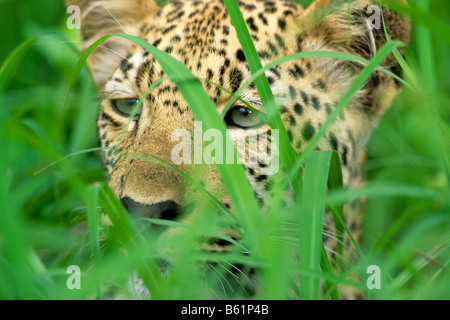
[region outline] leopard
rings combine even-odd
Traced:
[[[100,143],[103,150],[103,160],[110,187],[125,208],[151,218],[189,223],[191,216],[183,214],[183,209],[190,204],[195,192],[185,180],[189,175],[231,212],[236,208],[216,167],[212,165],[205,170],[198,170],[198,166],[173,161],[173,151],[175,144],[171,133],[180,128],[192,133],[196,119],[191,108],[174,82],[150,52],[134,42],[118,37],[112,37],[92,51],[87,62],[100,95],[100,108],[97,124]],[[381,5],[377,0],[314,0],[307,8],[291,0],[238,0],[238,6],[263,67],[278,59],[299,53],[322,51],[346,53],[366,60],[348,61],[325,56],[292,59],[269,68],[265,73],[293,150],[300,155],[333,112],[340,100],[366,65],[389,38],[409,45],[411,29],[408,19],[382,6],[382,24],[376,29],[369,23],[373,6]],[[236,96],[232,96],[252,75],[248,59],[224,2],[220,0],[175,0],[162,4],[149,0],[67,0],[67,6],[77,5],[80,9],[82,36],[85,50],[102,36],[119,32],[138,37],[182,63],[199,81],[221,116],[227,128],[238,129],[235,138],[248,138],[250,134],[263,135],[272,130],[257,114],[265,112],[255,81],[250,81]],[[389,54],[380,65],[386,71],[376,70],[365,84],[359,88],[316,146],[316,150],[336,150],[342,165],[343,186],[347,188],[363,185],[365,181],[366,144],[371,134],[402,88],[400,80],[401,69],[395,55]],[[245,173],[259,206],[264,207],[270,203],[272,176],[263,173],[268,159],[257,159],[251,163],[243,163]],[[358,243],[362,236],[364,205],[362,201],[345,205],[345,222]],[[222,230],[232,242],[210,237],[199,244],[205,251],[228,252],[241,237],[237,226]],[[125,156],[126,152],[154,156],[171,166]],[[333,216],[327,212],[324,218],[324,229],[328,235],[335,235]],[[323,236],[324,245],[333,253],[336,249],[336,236]],[[142,100],[139,110],[133,109]]]

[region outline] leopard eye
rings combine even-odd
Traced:
[[[139,102],[139,99],[133,98],[129,98],[125,99],[112,99],[111,101],[111,105],[114,110],[118,113],[123,116],[127,116],[134,115],[134,117],[139,117],[142,111],[142,105],[138,107],[137,106]]]
[[[263,122],[257,114],[248,108],[243,106],[236,106],[228,111],[225,117],[225,122],[226,120],[227,125],[232,125],[237,126],[243,128],[253,128],[259,125]]]

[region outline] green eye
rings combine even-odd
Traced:
[[[139,117],[142,111],[142,105],[137,108],[138,102],[139,104],[139,99],[133,98],[129,99],[115,99],[111,100],[111,105],[114,110],[118,113],[123,116],[127,116],[134,115],[134,117]]]
[[[234,125],[243,128],[252,128],[261,124],[263,122],[258,115],[247,107],[237,106],[228,111],[225,120],[228,125]]]

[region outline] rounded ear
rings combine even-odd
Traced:
[[[344,52],[360,56],[369,60],[376,54],[377,50],[387,42],[386,32],[390,39],[402,41],[405,45],[410,45],[411,29],[410,19],[402,16],[386,7],[380,5],[384,1],[370,0],[315,0],[299,17],[300,24],[297,41],[299,51],[317,51],[322,50]],[[365,91],[363,94],[366,100],[362,103],[366,109],[382,114],[386,110],[395,94],[399,91],[400,87],[391,77],[377,71],[364,87]],[[326,72],[336,83],[342,80],[340,73],[351,72],[351,67],[355,67],[355,63],[342,63],[338,65],[330,61],[329,68]],[[398,75],[400,68],[396,58],[391,54],[383,61],[382,66]],[[405,4],[407,0],[395,0]],[[399,49],[399,53],[403,54],[403,50]]]
[[[80,8],[81,18],[81,30],[83,34],[84,42],[83,50],[88,47],[104,35],[112,33],[120,32],[136,36],[139,36],[139,29],[144,20],[150,16],[155,15],[159,12],[160,8],[158,4],[153,0],[66,0],[66,6],[76,5]],[[132,44],[131,42],[120,38],[114,37],[109,39],[91,53],[87,61],[93,74],[97,87],[102,88],[111,77]]]
[[[411,26],[409,19],[401,16],[385,7],[378,6],[384,1],[364,0],[315,0],[302,14],[300,18],[301,23],[300,27],[304,37],[315,37],[317,41],[322,41],[328,46],[361,56],[367,59],[372,58],[378,48],[380,48],[386,41],[385,31],[392,40],[399,40],[408,45],[410,44]],[[400,2],[406,3],[406,0],[396,0]]]

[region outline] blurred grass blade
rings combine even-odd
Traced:
[[[399,49],[395,49],[394,48],[393,53],[403,71],[405,77],[406,77],[408,84],[409,87],[413,88],[416,92],[420,92],[420,87],[419,82],[417,77],[414,73],[411,68],[406,62],[398,50]],[[384,15],[382,15],[382,19],[384,32],[385,37],[388,42],[392,41],[387,31],[386,25],[385,22]]]
[[[99,266],[101,258],[100,251],[100,241],[99,237],[100,223],[100,215],[98,210],[99,204],[99,193],[103,185],[101,184],[96,184],[89,186],[86,190],[87,214],[90,244],[95,267],[96,268]],[[97,299],[102,300],[103,298],[102,292],[100,286],[97,286]]]
[[[343,204],[333,207],[332,211],[334,215],[334,221],[336,241],[336,255],[332,255],[337,258],[336,264],[338,268],[338,272],[340,275],[343,271],[343,259],[344,227],[336,215],[344,216]],[[343,181],[341,164],[338,152],[333,150],[330,158],[329,169],[329,173],[327,182],[328,190],[343,189]],[[322,269],[325,273],[333,274],[333,270],[330,263],[324,246],[322,246],[322,259],[321,263]],[[340,299],[338,291],[336,288],[336,284],[325,280],[325,284],[328,289],[328,293],[333,300],[338,300]]]
[[[81,71],[81,70],[85,64],[87,59],[92,52],[102,43],[111,37],[112,36],[108,34],[98,40],[84,51],[82,55],[78,61],[72,73],[71,77],[69,81],[68,87],[63,106],[61,111],[60,122],[61,124],[61,119],[62,119],[73,87]]]
[[[143,247],[143,237],[138,231],[120,202],[112,191],[105,183],[100,189],[99,196],[99,200],[105,212],[110,219],[114,227],[115,234],[119,240],[125,247],[129,246],[131,250],[138,250]],[[136,269],[150,293],[153,299],[169,299],[173,297],[168,290],[164,290],[164,281],[156,265],[152,259],[144,258],[136,264]]]
[[[26,54],[30,49],[35,42],[36,42],[37,38],[32,38],[27,40],[26,40],[21,44],[10,54],[2,65],[0,72],[0,95],[4,92],[11,81],[16,71],[20,65],[23,59]]]
[[[9,153],[11,145],[6,137],[6,132],[9,128],[4,125],[6,119],[0,118],[0,148],[4,154],[0,159],[0,271],[4,270],[6,274],[0,273],[0,296],[4,299],[43,299],[49,296],[49,290],[53,289],[53,284],[48,274],[45,266],[35,249],[30,245],[28,236],[26,232],[26,223],[18,210],[17,199],[16,192],[10,190],[11,176],[9,164]],[[38,288],[38,282],[45,285],[41,288]]]
[[[328,258],[328,255],[324,246],[322,244],[321,253],[321,263],[322,271],[326,274],[333,275],[332,267]],[[329,296],[330,296],[332,300],[340,300],[339,294],[337,288],[336,282],[332,282],[326,279],[325,280],[325,285],[327,289],[327,294],[325,295],[325,299]]]
[[[344,218],[344,211],[343,206],[344,205],[340,204],[332,207],[332,209],[334,216],[335,231],[337,240],[337,252],[339,272],[343,272],[343,253],[344,231],[344,227],[339,220],[337,215]],[[343,187],[343,181],[341,164],[340,160],[339,155],[336,151],[333,151],[331,157],[330,162],[329,175],[327,183],[329,192],[330,191],[344,188]]]
[[[329,171],[330,160],[332,155],[332,151],[315,151],[310,154],[305,165],[305,169],[301,211],[299,219],[300,231],[300,252],[299,256],[301,268],[308,269],[314,272],[319,272],[321,252],[323,244],[322,241],[322,224],[326,203],[326,189]],[[312,300],[318,298],[319,288],[319,278],[302,275],[300,276],[301,296],[302,299]]]

